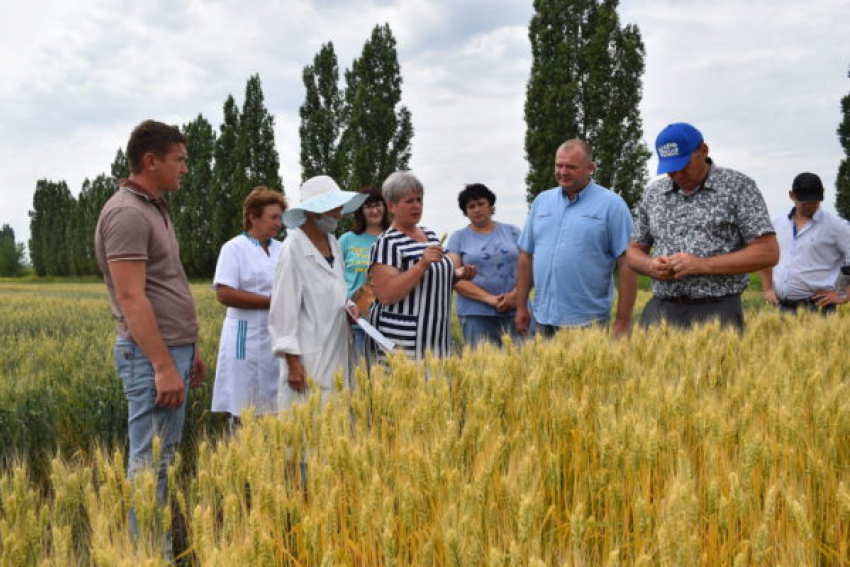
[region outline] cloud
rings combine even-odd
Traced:
[[[103,173],[135,124],[150,117],[182,125],[202,113],[217,129],[223,103],[230,93],[241,103],[247,78],[259,72],[269,109],[274,113],[282,176],[290,195],[300,183],[298,109],[303,100],[301,73],[324,42],[334,41],[341,72],[357,57],[375,24],[389,23],[397,39],[404,84],[403,101],[412,111],[415,130],[412,165],[427,187],[424,223],[440,233],[465,225],[454,199],[464,183],[480,180],[499,194],[498,219],[521,225],[525,217],[524,100],[530,62],[527,26],[532,14],[532,3],[513,0],[404,0],[257,1],[246,4],[229,0],[191,0],[181,3],[101,0],[45,1],[0,6],[0,73],[0,175],[1,223],[10,222],[20,239],[28,233],[27,214],[38,178],[65,179],[76,194],[84,178]],[[797,172],[807,169],[821,174],[834,201],[833,179],[842,153],[834,132],[840,120],[839,101],[850,89],[846,76],[850,43],[844,22],[850,20],[850,6],[843,0],[820,0],[814,3],[720,0],[708,8],[694,0],[632,0],[620,3],[621,22],[639,25],[647,50],[642,109],[646,142],[651,147],[657,132],[670,121],[691,120],[703,130],[718,162],[748,173],[759,183],[774,214],[785,208],[786,186]]]

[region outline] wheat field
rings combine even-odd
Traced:
[[[101,284],[1,284],[0,430],[5,465],[0,470],[0,565],[164,565],[155,534],[173,525],[182,565],[514,566],[677,565],[850,565],[850,315],[844,310],[830,319],[807,315],[791,318],[764,311],[749,311],[744,337],[709,326],[685,334],[667,328],[636,332],[629,341],[612,341],[604,331],[564,331],[553,339],[467,350],[452,358],[415,363],[398,358],[369,377],[359,370],[356,391],[341,391],[322,409],[317,396],[285,417],[247,418],[235,436],[225,435],[208,411],[209,385],[193,394],[189,434],[170,476],[172,508],[156,510],[152,475],[142,475],[131,487],[124,477],[123,398],[110,359],[112,329]],[[209,361],[213,360],[222,313],[207,286],[194,286],[203,328],[201,345]],[[133,505],[148,537],[130,541],[126,517]],[[306,483],[298,470],[302,458],[306,463]]]

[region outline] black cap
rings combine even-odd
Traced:
[[[813,173],[804,172],[796,176],[792,184],[792,190],[797,200],[801,202],[823,201],[824,193],[824,188],[819,176]]]

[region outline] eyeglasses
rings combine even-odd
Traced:
[[[384,203],[382,202],[374,202],[372,203],[368,203],[363,205],[363,210],[374,210],[382,208],[384,208]]]

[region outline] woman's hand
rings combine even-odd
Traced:
[[[495,306],[498,312],[504,312],[508,311],[515,310],[517,305],[516,292],[515,289],[510,292],[499,296],[499,301],[496,306]]]
[[[443,248],[437,245],[433,245],[426,247],[421,258],[418,263],[423,265],[423,273],[429,268],[431,264],[441,261],[444,253]]]
[[[288,373],[287,380],[290,387],[297,392],[302,393],[306,390],[306,373],[300,356],[287,354],[285,358],[288,368]]]
[[[475,277],[476,273],[476,269],[474,265],[464,265],[459,267],[454,270],[454,274],[455,280],[471,280]]]

